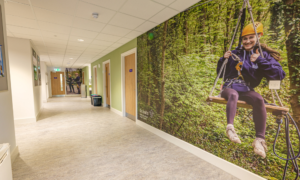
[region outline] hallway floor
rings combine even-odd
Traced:
[[[151,180],[235,180],[238,179],[180,148],[168,142],[140,127],[135,125],[134,121],[111,112],[108,108],[94,107],[90,105],[90,99],[84,99],[76,97],[67,97],[63,98],[51,98],[48,103],[44,104],[38,123],[20,124],[16,125],[17,144],[19,147],[20,155],[15,161],[13,165],[13,172],[14,180],[140,180],[144,179]]]

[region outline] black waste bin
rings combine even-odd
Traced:
[[[93,105],[96,106],[101,106],[102,104],[102,97],[100,96],[97,96],[93,97]]]
[[[92,94],[90,95],[91,99],[91,105],[93,105],[93,97],[101,96],[96,94]]]

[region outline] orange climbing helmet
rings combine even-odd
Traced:
[[[246,26],[245,27],[243,30],[242,35],[242,37],[247,35],[254,34],[255,34],[254,28],[253,27],[253,23],[251,23]],[[259,22],[254,22],[256,29],[256,30],[259,35],[260,32],[262,36],[263,34],[263,24]]]

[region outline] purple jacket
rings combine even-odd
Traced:
[[[268,80],[280,80],[284,79],[285,75],[286,75],[281,66],[279,62],[272,57],[268,52],[264,51],[263,52],[264,57],[263,59],[260,55],[254,63],[250,61],[250,57],[253,51],[249,52],[248,52],[244,50],[233,50],[232,53],[237,54],[243,62],[243,66],[241,72],[244,79],[247,83],[250,83],[250,87],[251,89],[257,87],[260,83],[263,77],[264,77]],[[230,79],[237,78],[238,76],[238,72],[235,67],[237,65],[238,61],[234,61],[231,56],[230,57],[226,66],[225,79]],[[217,73],[219,73],[221,67],[225,59],[224,57],[221,57],[218,63],[217,69]],[[220,77],[222,78],[223,76],[223,72],[222,72]],[[256,52],[255,49],[254,52]]]

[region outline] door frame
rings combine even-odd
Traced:
[[[125,57],[127,56],[135,53],[135,78],[136,94],[135,93],[136,99],[136,109],[135,120],[137,120],[137,113],[138,115],[137,107],[137,103],[138,99],[137,94],[138,93],[137,90],[137,48],[134,48],[121,54],[121,92],[122,110],[122,116],[126,117],[126,107],[125,90]]]
[[[92,72],[94,78],[93,79],[93,93],[97,94],[98,94],[98,87],[97,89],[97,93],[95,91],[96,87],[95,89],[95,83],[96,85],[95,81],[97,78],[95,74],[95,68],[96,70],[98,75],[97,66],[96,64],[95,66],[93,66],[92,70],[93,74]],[[98,86],[98,83],[97,84]]]
[[[51,94],[51,97],[65,97],[67,94],[66,89],[67,85],[66,82],[66,72],[64,71],[50,71],[50,80],[51,86],[50,91],[51,91],[49,95],[50,96]],[[63,95],[53,95],[52,92],[52,81],[51,76],[52,78],[51,73],[53,73],[53,72],[57,73],[56,72],[64,73],[64,78],[65,88],[64,86],[65,90],[65,94]],[[49,86],[49,82],[48,80],[48,84]]]
[[[106,79],[105,66],[108,62],[109,64],[109,71],[111,75],[111,68],[110,60],[111,59],[107,60],[103,62],[102,63],[103,82],[103,107],[107,107],[108,105],[106,103],[106,89],[105,87]],[[109,80],[110,86],[110,107],[112,107],[111,92],[111,76],[110,76]]]

